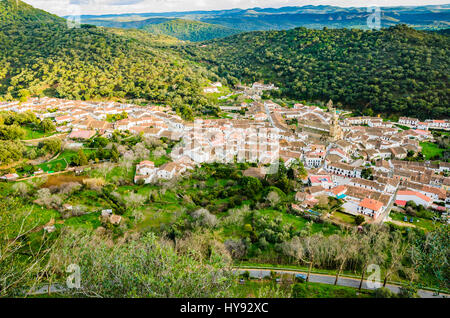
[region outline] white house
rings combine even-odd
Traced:
[[[328,175],[311,175],[313,176],[309,176],[309,179],[311,186],[320,186],[326,189],[331,189],[334,185],[332,178]]]
[[[403,206],[409,201],[414,201],[417,205],[421,205],[425,207],[429,207],[432,203],[432,199],[421,193],[417,191],[403,190],[397,192],[396,201],[394,202],[398,205]]]
[[[373,199],[365,198],[359,204],[358,208],[358,212],[362,214],[367,215],[375,219],[383,212],[383,203],[379,201]]]
[[[399,122],[399,124],[411,126],[416,126],[419,122],[420,121],[416,118],[402,117],[400,117]]]
[[[136,172],[134,180],[135,183],[139,182],[139,180],[144,180],[145,185],[146,184],[151,183],[155,178],[157,174],[157,169],[152,161],[143,161],[137,165],[136,168]]]

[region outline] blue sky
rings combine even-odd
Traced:
[[[82,14],[96,14],[157,12],[180,11],[203,10],[212,10],[238,8],[267,7],[272,7],[276,8],[286,6],[319,5],[324,4],[345,7],[358,6],[356,7],[377,6],[420,5],[433,4],[443,4],[450,3],[450,0],[345,0],[257,0],[224,0],[220,1],[214,0],[23,0],[34,6],[59,15],[68,15],[76,11]]]

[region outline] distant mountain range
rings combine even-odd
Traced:
[[[173,12],[161,13],[138,13],[94,16],[89,15],[82,16],[82,23],[108,27],[146,29],[150,32],[171,35],[183,40],[199,41],[206,40],[216,37],[222,37],[245,31],[274,30],[282,30],[303,27],[318,29],[325,27],[332,28],[352,28],[367,29],[367,18],[371,13],[367,13],[367,8],[346,8],[331,6],[303,6],[301,7],[266,8],[239,9],[212,11]],[[381,7],[381,27],[388,27],[400,24],[406,24],[414,28],[429,30],[444,29],[450,27],[450,4],[413,7]],[[193,30],[194,35],[190,37],[190,32],[180,32],[180,25],[182,20],[186,20],[181,24],[189,30]],[[198,22],[206,23],[199,26]]]

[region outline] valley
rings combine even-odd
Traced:
[[[366,28],[367,10],[324,6],[241,9],[219,11],[83,16],[79,25],[20,1],[0,0],[0,298],[376,298],[445,298],[450,294],[448,265],[450,189],[449,39],[446,30],[448,5],[384,8],[381,30]]]

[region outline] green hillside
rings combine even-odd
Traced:
[[[163,23],[155,24],[149,24],[143,27],[143,29],[154,34],[160,34],[172,36],[185,41],[201,41],[224,37],[239,33],[242,32],[241,31],[217,25],[190,20],[176,19]]]
[[[63,23],[65,20],[42,10],[36,9],[30,5],[20,1],[12,0],[0,0],[0,23],[32,22],[51,23]]]
[[[4,19],[0,24],[0,98],[5,100],[16,99],[25,99],[29,96],[41,96],[45,95],[73,99],[140,99],[160,103],[169,103],[187,118],[191,118],[193,111],[201,112],[206,102],[199,92],[208,75],[206,70],[194,66],[176,53],[168,50],[164,43],[173,45],[175,40],[171,38],[151,35],[146,32],[134,30],[126,31],[100,28],[84,25],[80,28],[69,29],[65,23],[46,24],[41,22],[43,17],[54,17],[39,10],[35,10],[19,2],[19,8],[26,8],[26,17],[35,17],[34,20],[16,24]],[[19,19],[25,11],[20,9],[16,12],[8,1],[6,6],[14,19]]]
[[[380,113],[417,116],[421,118],[440,117],[450,117],[448,71],[450,67],[450,38],[430,32],[418,31],[402,25],[378,31],[339,29],[314,30],[302,28],[285,31],[271,31],[246,33],[205,43],[208,45],[187,45],[186,50],[196,60],[202,62],[231,82],[264,80],[273,82],[283,88],[277,93],[298,99],[327,101],[331,99],[349,109],[357,110],[368,115]]]

